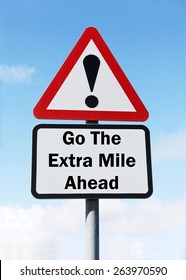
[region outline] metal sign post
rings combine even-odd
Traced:
[[[86,259],[89,260],[99,260],[99,199],[86,199],[86,221],[85,219],[86,227]],[[98,121],[86,121],[86,124],[98,124]]]
[[[89,27],[84,32],[60,69],[34,108],[33,112],[35,117],[41,119],[49,119],[86,120],[86,124],[40,124],[33,128],[32,161],[32,170],[31,191],[34,197],[41,199],[63,199],[82,198],[86,199],[86,258],[90,260],[99,260],[99,198],[148,198],[152,193],[152,178],[150,144],[150,134],[147,127],[140,125],[98,125],[98,120],[115,121],[143,121],[147,120],[149,113],[99,33],[94,27]]]
[[[89,260],[99,260],[99,199],[86,199],[86,259]]]

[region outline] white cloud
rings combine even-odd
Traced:
[[[184,257],[184,251],[186,240],[185,234],[186,228],[186,205],[185,201],[181,203],[177,202],[165,202],[155,199],[150,198],[147,200],[142,200],[129,204],[119,200],[110,200],[102,202],[101,212],[102,214],[101,221],[103,222],[102,229],[106,234],[104,236],[102,240],[103,244],[102,245],[105,250],[104,255],[106,259],[180,259]]]
[[[101,259],[181,259],[184,255],[184,251],[186,239],[185,235],[186,225],[186,205],[185,201],[181,202],[164,203],[159,200],[152,199],[129,202],[121,200],[100,200],[100,251]],[[85,204],[83,200],[72,200],[63,202],[61,206],[50,206],[34,205],[28,208],[24,208],[19,206],[0,206],[0,259],[85,259]]]
[[[132,205],[126,205],[122,201],[105,201],[104,206],[102,211],[103,219],[106,219],[106,224],[109,230],[113,229],[113,231],[120,232],[125,231],[128,235],[142,234],[161,231],[166,232],[173,230],[178,230],[183,229],[186,224],[186,207],[185,202],[183,203],[174,202],[170,203],[162,202],[160,200],[156,199],[149,198],[148,200],[140,200],[140,202],[135,203]],[[168,218],[171,217],[171,219]]]
[[[1,64],[3,65],[0,65],[0,82],[14,84],[23,83],[27,83],[31,81],[32,77],[35,72],[36,71],[34,67],[29,67],[25,65],[9,66],[5,64]]]
[[[73,248],[74,244],[73,239],[77,240],[79,238],[78,233],[79,224],[81,224],[81,218],[83,219],[82,215],[78,215],[79,205],[75,202],[71,203],[67,203],[60,207],[54,207],[35,205],[29,208],[24,208],[17,206],[0,206],[0,259],[57,259],[55,258],[63,259],[70,258],[70,254],[73,255],[73,253],[69,251],[69,248],[74,251],[74,256],[76,256],[76,249]],[[71,207],[73,215],[71,217]],[[75,214],[73,209],[77,209]],[[76,246],[76,247],[78,251],[78,246]],[[73,236],[71,240],[71,235]]]
[[[158,160],[162,160],[181,159],[186,158],[186,133],[185,128],[183,131],[177,132],[170,134],[165,134],[160,137],[153,147],[153,159]]]

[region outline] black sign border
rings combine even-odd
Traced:
[[[34,197],[38,199],[85,199],[83,198],[90,199],[97,199],[101,198],[105,199],[105,198],[109,199],[113,198],[120,199],[124,198],[127,199],[137,199],[148,198],[152,195],[153,191],[152,172],[151,155],[150,138],[150,134],[149,130],[146,126],[142,125],[121,125],[99,124],[40,124],[35,126],[33,130],[32,139],[32,160],[31,183],[31,192]],[[44,129],[48,128],[53,129],[59,128],[66,129],[125,129],[132,129],[130,130],[139,129],[144,130],[145,134],[146,150],[147,170],[148,182],[148,192],[143,194],[141,193],[130,193],[124,194],[120,193],[114,194],[109,193],[109,194],[103,193],[105,194],[84,194],[86,193],[80,194],[39,194],[36,190],[37,164],[36,160],[37,156],[37,135],[38,129]]]

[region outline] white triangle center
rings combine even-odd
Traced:
[[[51,102],[47,108],[47,110],[67,110],[100,111],[117,111],[136,112],[136,111],[126,94],[115,77],[113,73],[103,57],[96,46],[91,39],[89,43],[74,66],[66,79],[61,86]],[[100,61],[100,65],[94,87],[93,92],[91,92],[83,64],[83,60],[86,56],[91,54],[98,57]],[[96,96],[99,102],[95,108],[90,108],[86,105],[85,100],[90,94]]]

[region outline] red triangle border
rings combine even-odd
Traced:
[[[144,121],[148,119],[149,114],[147,110],[134,89],[126,76],[104,41],[97,29],[93,27],[88,27],[81,36],[69,55],[48,87],[36,105],[33,111],[34,116],[39,119],[55,119],[59,120],[63,119],[74,120],[99,120],[122,121]],[[135,112],[117,111],[76,110],[47,110],[49,105],[69,74],[81,55],[84,50],[90,41],[93,40],[96,46],[107,63],[116,79],[117,79],[120,85],[129,99],[136,111]]]

